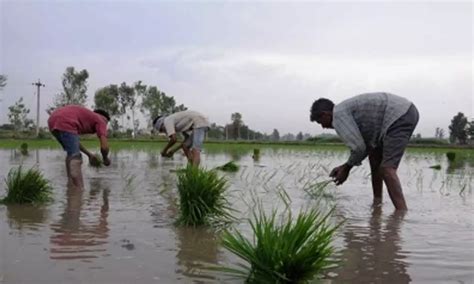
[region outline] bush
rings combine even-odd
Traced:
[[[39,203],[51,201],[52,188],[49,181],[43,177],[42,173],[37,170],[32,168],[27,171],[23,171],[21,165],[20,167],[11,169],[5,181],[6,183],[7,196],[2,201],[2,203]]]
[[[330,260],[333,250],[331,243],[336,228],[327,224],[328,215],[323,215],[315,209],[300,212],[295,221],[292,222],[290,213],[281,223],[276,221],[276,211],[269,218],[260,207],[258,214],[254,213],[254,221],[250,222],[254,236],[251,241],[238,232],[225,231],[223,235],[223,246],[249,264],[245,265],[240,264],[240,268],[222,268],[218,269],[238,278],[243,278],[248,283],[299,283],[312,280],[324,270],[334,265],[334,261]]]
[[[220,179],[215,171],[207,171],[198,167],[193,166],[189,166],[183,171],[178,171],[178,181],[179,205],[180,210],[177,222],[179,225],[192,226],[208,225],[215,221],[231,219],[230,208],[227,200],[224,195],[227,188],[227,181],[222,176]]]

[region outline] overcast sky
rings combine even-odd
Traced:
[[[414,102],[420,111],[420,121],[416,133],[432,137],[437,126],[447,129],[451,118],[459,111],[473,118],[473,3],[465,2],[341,2],[227,2],[97,1],[0,1],[0,73],[8,75],[8,84],[0,94],[0,123],[6,123],[8,107],[21,97],[26,100],[34,118],[36,114],[35,90],[31,83],[39,78],[47,85],[42,90],[42,126],[46,125],[45,108],[61,90],[61,76],[67,66],[89,70],[88,106],[92,105],[94,92],[105,85],[142,80],[145,84],[153,85],[190,108],[206,114],[213,123],[224,124],[229,122],[231,113],[240,112],[245,123],[254,129],[269,133],[276,127],[282,134],[290,132],[324,133],[319,125],[309,122],[309,109],[313,101],[320,97],[330,98],[337,103],[356,94],[378,91],[391,92],[405,97]]]

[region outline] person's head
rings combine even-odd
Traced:
[[[101,115],[108,120],[107,121],[108,123],[110,120],[110,116],[107,111],[100,109],[95,109],[94,112]]]
[[[320,98],[314,102],[311,108],[310,121],[312,122],[316,122],[322,126],[324,128],[333,128],[332,123],[334,104],[331,100],[324,98]]]
[[[158,116],[153,119],[153,129],[159,132],[164,132],[163,125],[164,116]]]

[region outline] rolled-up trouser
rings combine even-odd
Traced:
[[[64,150],[69,158],[76,158],[81,159],[80,146],[79,139],[79,135],[63,131],[57,130],[53,130],[52,133],[53,135],[58,141],[62,146]]]
[[[192,130],[191,134],[182,133],[185,137],[184,146],[190,149],[194,149],[200,151],[202,150],[203,143],[205,138],[205,136],[209,128],[207,127],[200,127],[202,128],[197,128]]]
[[[394,122],[388,129],[383,139],[382,144],[377,150],[382,152],[382,158],[381,167],[391,167],[398,168],[400,162],[409,141],[419,120],[419,114],[417,109],[412,103],[407,112]]]

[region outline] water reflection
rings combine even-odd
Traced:
[[[209,280],[215,279],[208,271],[201,269],[211,264],[217,264],[219,256],[218,243],[216,233],[209,229],[205,228],[177,227],[175,230],[177,237],[177,247],[178,251],[176,256],[178,260],[177,263],[178,267],[176,272],[197,281],[196,279],[200,279],[204,283],[208,283]]]
[[[400,212],[395,212],[389,216],[387,220],[383,223],[381,206],[374,206],[368,226],[360,226],[352,225],[346,228],[343,237],[347,245],[342,252],[340,268],[335,271],[338,275],[334,278],[334,282],[339,283],[409,283],[411,278],[407,271],[408,264],[403,260],[407,257],[401,253],[400,226],[406,213]]]
[[[7,215],[9,227],[13,229],[19,230],[20,232],[24,229],[35,230],[47,221],[48,217],[48,210],[46,206],[39,206],[19,204],[6,204],[7,211]]]
[[[50,254],[50,258],[55,260],[76,259],[80,259],[86,261],[94,258],[98,258],[100,253],[104,254],[106,250],[105,246],[108,242],[108,237],[109,231],[107,217],[108,219],[109,203],[108,199],[109,191],[108,187],[101,187],[100,181],[92,179],[91,182],[91,188],[89,196],[87,200],[83,200],[84,190],[79,190],[73,187],[69,187],[66,194],[67,199],[65,208],[59,221],[50,225],[53,233],[50,239],[51,245]],[[98,200],[101,192],[101,202]],[[96,213],[97,209],[99,214]]]

